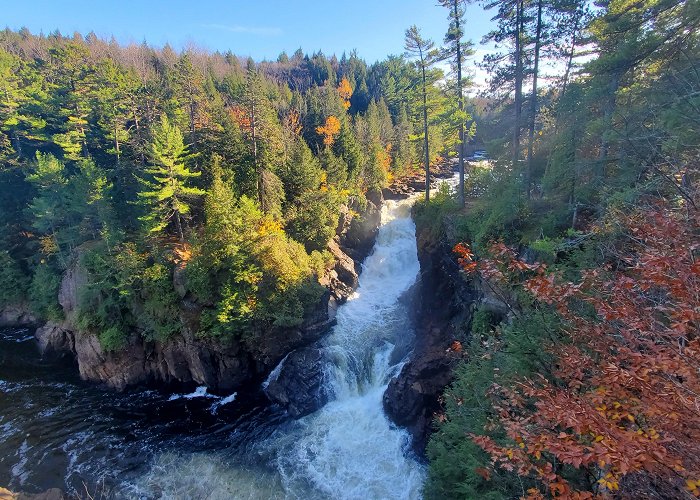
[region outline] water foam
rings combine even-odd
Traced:
[[[396,202],[388,201],[382,209],[382,223],[373,252],[364,262],[357,293],[337,311],[337,324],[321,345],[329,361],[323,370],[335,398],[318,411],[299,420],[280,425],[270,436],[245,448],[185,455],[164,454],[157,458],[149,472],[129,487],[133,496],[232,498],[354,498],[409,499],[420,498],[425,473],[422,466],[407,452],[410,439],[407,432],[392,425],[383,413],[382,397],[390,378],[400,370],[402,361],[391,363],[394,346],[404,337],[413,335],[406,308],[399,299],[416,280],[419,270],[415,238],[415,227],[409,216],[410,201]],[[211,396],[200,390],[194,392],[199,397]],[[284,359],[275,370],[280,371]]]

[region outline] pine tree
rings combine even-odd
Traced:
[[[459,137],[458,158],[459,180],[459,193],[458,198],[460,206],[464,207],[464,151],[466,114],[464,114],[464,104],[462,67],[467,57],[473,54],[471,41],[463,41],[463,29],[466,0],[438,0],[442,6],[448,8],[450,12],[449,16],[450,24],[445,39],[446,46],[442,52],[441,57],[450,60],[454,67],[456,75],[456,89],[459,115],[459,124],[458,129]]]
[[[428,131],[428,113],[426,72],[434,62],[435,58],[435,54],[431,52],[435,44],[431,40],[423,38],[418,28],[414,25],[405,32],[405,48],[409,57],[418,57],[417,65],[421,73],[423,108],[423,130],[425,181],[425,185],[426,201],[429,201],[430,193],[430,161]]]
[[[189,214],[191,209],[188,200],[203,195],[205,191],[188,185],[190,179],[200,176],[201,172],[194,172],[186,167],[185,162],[190,156],[184,143],[182,134],[179,129],[170,123],[166,115],[162,115],[160,122],[153,130],[153,138],[149,152],[150,160],[154,165],[146,169],[146,173],[150,174],[151,179],[142,181],[145,189],[137,194],[149,211],[139,219],[145,223],[148,232],[157,233],[165,231],[170,223],[174,221],[180,242],[184,242],[183,217]]]

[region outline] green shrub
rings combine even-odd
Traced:
[[[340,193],[333,189],[323,191],[307,192],[300,197],[297,204],[290,208],[288,215],[287,230],[290,236],[304,245],[307,251],[324,250],[330,240],[335,234],[338,223],[340,208],[343,201]]]
[[[102,330],[98,335],[98,337],[100,344],[104,351],[109,352],[119,351],[125,348],[128,344],[128,334],[123,331],[117,326],[115,326]]]
[[[0,307],[21,302],[26,298],[30,281],[27,276],[23,273],[17,261],[5,250],[0,250]]]
[[[48,320],[59,321],[63,319],[63,312],[58,300],[58,294],[61,281],[61,277],[59,272],[47,263],[41,263],[35,270],[29,290],[30,303],[33,311],[41,318]]]
[[[157,340],[164,341],[181,330],[181,324],[179,317],[178,296],[174,289],[172,271],[163,264],[155,263],[143,271],[141,282],[141,296],[143,300],[143,324],[146,328],[145,337],[150,340]]]

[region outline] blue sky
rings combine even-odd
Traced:
[[[98,36],[108,38],[114,35],[120,43],[148,41],[151,45],[161,46],[168,42],[178,50],[190,44],[212,50],[231,51],[240,56],[251,56],[256,60],[275,59],[283,49],[290,54],[300,47],[309,54],[320,49],[327,54],[341,54],[357,48],[358,55],[371,63],[388,55],[403,53],[403,33],[413,23],[421,28],[425,36],[441,42],[447,26],[447,11],[434,0],[369,0],[312,2],[308,0],[29,0],[3,3],[3,23],[12,29],[24,27],[35,33],[42,31],[47,34],[56,29],[65,34],[95,32]],[[473,4],[467,13],[466,35],[477,44],[491,25],[490,14]]]

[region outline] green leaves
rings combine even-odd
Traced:
[[[149,212],[139,218],[145,225],[146,230],[151,233],[161,233],[168,227],[171,222],[175,223],[180,240],[184,242],[184,233],[182,228],[183,216],[190,214],[190,204],[186,201],[205,194],[205,190],[187,185],[187,180],[201,176],[201,172],[193,172],[186,167],[185,161],[193,156],[189,154],[184,144],[183,137],[179,129],[170,123],[166,115],[162,115],[159,125],[154,128],[152,141],[150,149],[150,158],[155,166],[145,171],[152,176],[152,180],[143,180],[142,185],[148,189],[137,193],[143,204]]]

